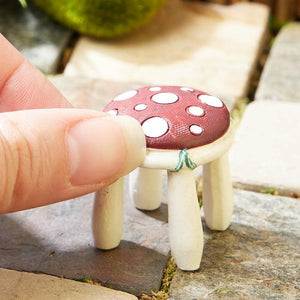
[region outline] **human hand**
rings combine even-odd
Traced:
[[[112,183],[118,178],[136,168],[144,160],[145,146],[145,137],[139,123],[135,120],[128,117],[119,117],[113,118],[102,112],[90,110],[74,109],[71,105],[41,73],[33,66],[0,34],[0,181],[0,213],[5,213],[45,205],[72,198],[92,192]]]

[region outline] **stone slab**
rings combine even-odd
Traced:
[[[290,101],[291,102],[300,102],[300,34],[300,23],[294,22],[284,26],[276,38],[268,59],[264,68],[255,97],[256,100]]]
[[[185,272],[177,270],[172,281],[170,291],[170,299],[299,299],[300,293],[299,269],[300,261],[299,253],[300,243],[300,203],[298,199],[279,197],[244,191],[235,191],[235,204],[232,222],[228,230],[222,232],[210,231],[206,226],[204,229],[205,243],[202,261],[200,269],[195,272]]]
[[[0,31],[28,60],[42,71],[46,73],[55,73],[57,69],[62,53],[66,46],[71,36],[71,31],[54,22],[46,15],[36,9],[29,3],[27,8],[23,8],[17,0],[10,1],[0,0]]]
[[[56,277],[47,275],[35,274],[4,269],[0,268],[0,298],[3,299],[41,300],[39,299],[48,300],[56,299],[73,300],[82,300],[86,299],[93,300],[99,299],[104,300],[109,300],[113,299],[120,300],[132,300],[137,299],[135,296],[122,292],[106,288],[99,286]]]
[[[268,22],[269,10],[265,5],[250,3],[239,3],[229,6],[189,1],[173,0],[167,2],[163,9],[155,16],[151,23],[141,29],[134,34],[116,40],[106,41],[96,40],[86,37],[81,37],[63,74],[73,76],[87,76],[116,81],[139,81],[146,82],[151,85],[173,85],[192,86],[220,96],[231,109],[237,99],[245,97],[247,92],[249,83],[264,37]]]
[[[79,108],[86,108],[98,110],[102,111],[107,104],[118,95],[126,91],[146,86],[148,85],[146,83],[136,82],[118,82],[114,81],[97,79],[88,77],[74,76],[57,75],[55,76],[49,76],[50,80],[56,87],[74,107]]]
[[[0,216],[1,233],[0,238],[0,267],[4,268],[49,274],[73,279],[87,277],[105,286],[124,291],[137,295],[144,293],[148,294],[159,289],[169,250],[167,220],[167,207],[165,203],[155,212],[146,213],[135,209],[128,197],[128,189],[126,183],[125,196],[124,229],[120,246],[112,251],[102,251],[94,248],[91,227],[91,222],[93,201],[91,195],[48,206]]]
[[[237,132],[233,145],[230,152],[230,157],[233,182],[236,187],[245,188],[251,190],[259,191],[266,188],[274,188],[284,195],[291,195],[291,192],[300,193],[300,122],[300,103],[277,102],[265,101],[255,101],[247,107]]]

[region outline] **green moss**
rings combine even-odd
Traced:
[[[233,120],[233,125],[236,129],[237,128],[241,120],[246,108],[249,103],[250,102],[248,98],[243,98],[238,100],[234,108],[231,113],[231,116]]]
[[[177,268],[177,267],[174,260],[172,256],[170,255],[168,262],[164,270],[164,273],[160,289],[157,293],[154,293],[153,291],[152,295],[141,295],[138,299],[145,300],[165,300],[169,299],[169,290],[171,283],[173,277]]]
[[[272,33],[275,35],[279,32],[281,28],[290,22],[291,22],[291,20],[283,21],[279,21],[274,14],[271,14],[269,21],[269,27]]]
[[[267,188],[269,189],[264,189],[260,190],[260,192],[266,194],[277,195],[279,194],[277,190],[273,188]]]
[[[200,209],[203,205],[203,181],[202,176],[196,183],[196,186],[198,201]]]
[[[96,37],[109,38],[120,36],[124,34],[129,33],[134,30],[147,23],[156,13],[162,6],[165,0],[81,0],[31,0],[34,4],[43,10],[57,21],[70,28],[80,33]]]
[[[75,281],[78,281],[80,282],[91,283],[89,284],[93,283],[92,279],[88,277],[79,277],[81,278],[76,278]]]
[[[270,50],[274,44],[276,40],[276,39],[274,36],[271,40],[270,38],[270,42],[269,44]]]

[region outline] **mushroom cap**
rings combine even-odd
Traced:
[[[177,150],[182,149],[189,149],[210,144],[220,138],[228,131],[230,124],[230,116],[227,108],[223,102],[218,98],[196,89],[174,86],[156,86],[154,87],[146,87],[126,92],[116,97],[105,107],[104,111],[114,115],[127,115],[137,119],[140,123],[144,131],[148,148]]]

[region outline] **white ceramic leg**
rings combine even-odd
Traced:
[[[111,185],[96,192],[95,196],[93,214],[93,219],[92,224],[94,240],[95,247],[105,250],[111,249],[116,247],[119,245],[122,233],[123,225],[123,178],[121,178]]]
[[[146,210],[153,210],[157,209],[160,205],[162,196],[162,171],[155,169],[138,168],[129,174],[129,182],[130,194],[131,198],[134,202],[135,206],[139,209]]]
[[[228,152],[216,160],[203,166],[203,202],[205,217],[206,222],[208,227],[213,230],[225,230],[229,227],[233,210],[233,194],[232,183],[228,159]]]
[[[168,172],[168,198],[169,220],[169,236],[171,249],[175,262],[180,269],[190,271],[199,269],[203,248],[203,234],[200,210],[196,190],[196,186],[193,171],[189,169],[185,170],[181,170],[178,172]]]

